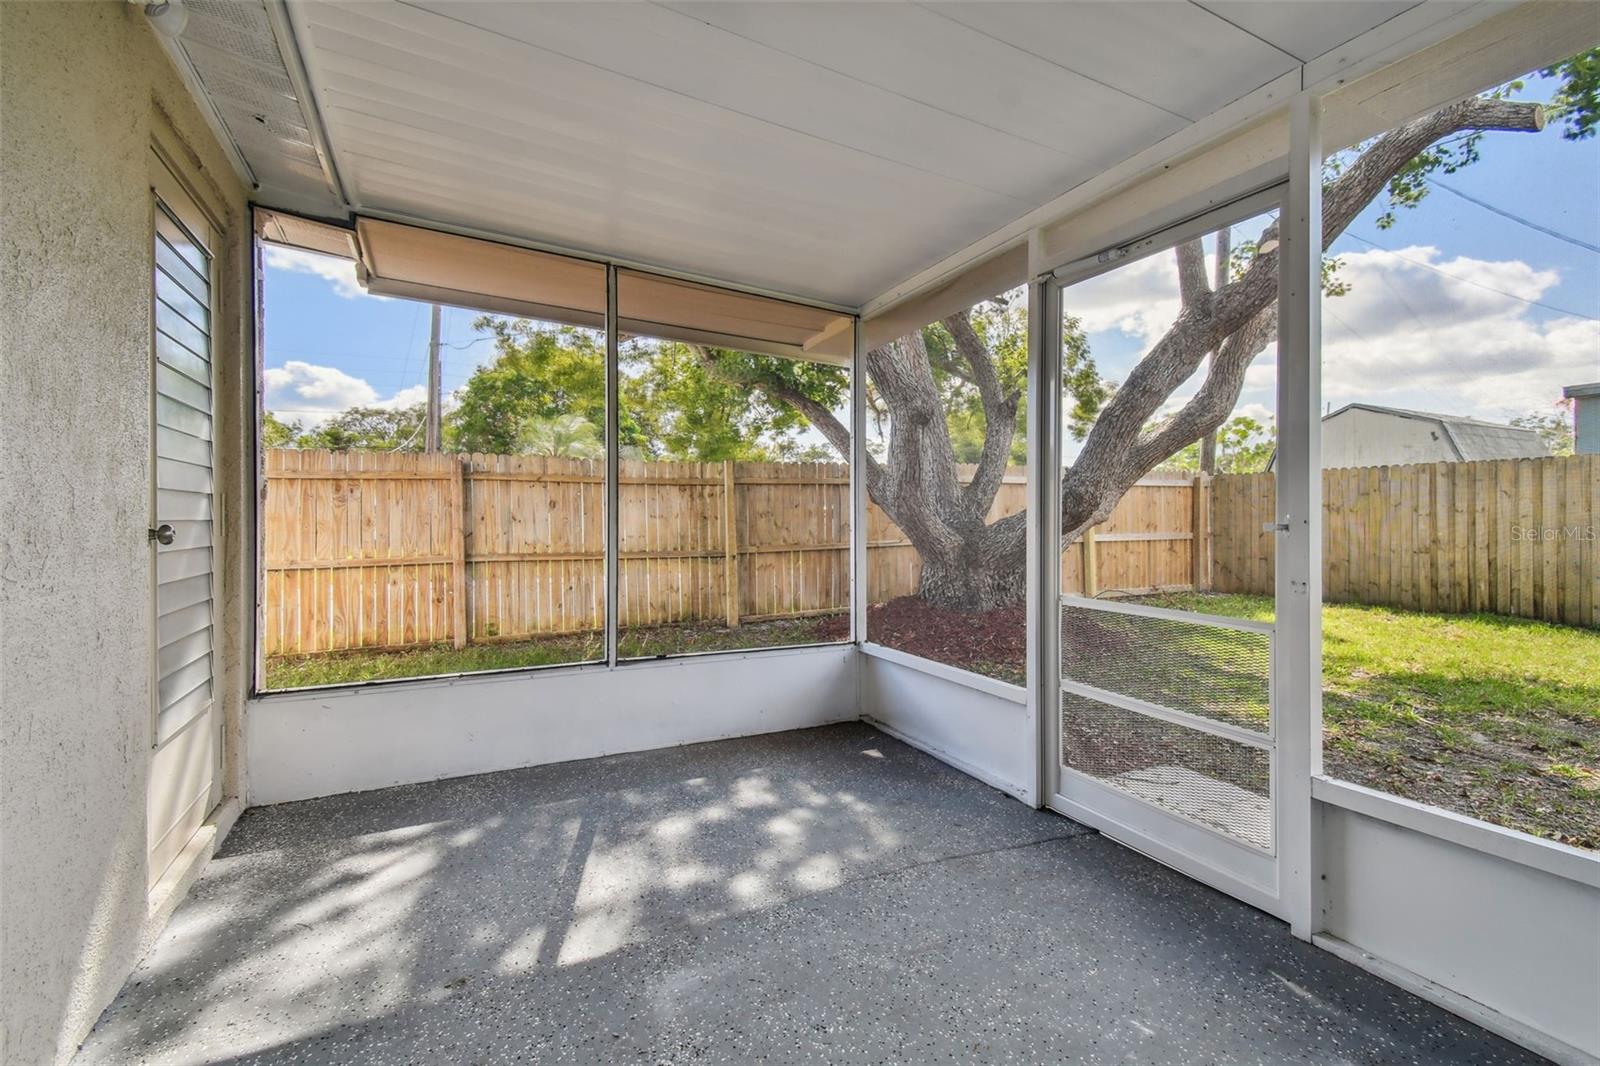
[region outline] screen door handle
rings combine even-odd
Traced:
[[[175,529],[171,524],[163,523],[156,527],[147,530],[148,539],[164,545],[171,545],[175,540]]]

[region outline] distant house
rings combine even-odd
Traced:
[[[1357,403],[1353,403],[1322,417],[1322,465],[1324,469],[1443,462],[1458,462],[1548,456],[1550,451],[1536,430],[1457,416]],[[1275,469],[1275,456],[1268,469]]]
[[[1575,454],[1600,454],[1600,381],[1586,384],[1568,386],[1563,389],[1563,397],[1573,401],[1575,448]]]

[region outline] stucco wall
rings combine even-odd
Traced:
[[[237,373],[247,317],[245,194],[140,12],[125,3],[8,3],[0,3],[0,415],[0,1016],[4,1062],[31,1065],[67,1057],[135,963],[151,924],[146,889],[145,787],[150,741],[151,589],[148,543],[150,425],[150,144],[163,115],[189,152],[188,167],[228,211],[228,237],[218,257],[222,312],[215,325],[220,472],[238,462],[243,389]],[[242,692],[238,575],[245,538],[236,536],[223,547],[218,690],[235,735]],[[237,522],[243,503],[239,480],[223,476],[221,508]]]

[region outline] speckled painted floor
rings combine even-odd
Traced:
[[[1093,1063],[1523,1063],[1535,1058],[1290,937],[1284,926],[1065,820],[1024,806],[865,726],[850,725],[574,763],[252,810],[244,815],[155,948],[90,1035],[77,1063],[731,1063],[1062,1062]]]

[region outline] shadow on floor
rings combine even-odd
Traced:
[[[101,1019],[76,1061],[98,1063],[896,1062],[937,1059],[1108,1062],[1534,1062],[1534,1058],[1299,941],[1280,924],[1054,815],[1035,811],[863,725],[846,725],[493,774],[247,811],[151,953]]]

